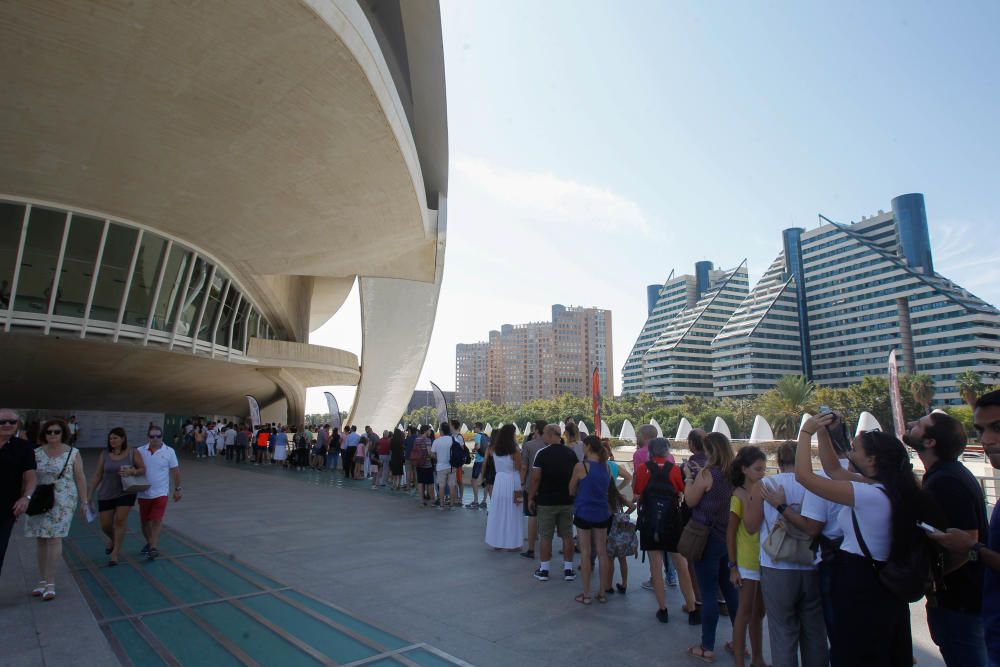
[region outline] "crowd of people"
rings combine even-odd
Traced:
[[[477,422],[467,443],[457,421],[376,432],[371,428],[287,427],[192,422],[184,425],[177,444],[197,457],[222,456],[233,462],[327,471],[383,489],[412,494],[420,508],[487,510],[484,540],[491,549],[514,552],[535,562],[534,579],[582,580],[575,602],[589,606],[629,592],[629,560],[642,550],[651,574],[641,587],[653,590],[658,621],[669,623],[666,587],[678,586],[687,624],[700,627],[700,640],[686,650],[692,658],[715,661],[719,618],[729,616],[733,632],[724,645],[737,665],[764,666],[765,618],[772,665],[911,665],[914,659],[908,605],[926,596],[929,633],[949,666],[1000,666],[1000,512],[988,517],[983,488],[960,459],[968,439],[962,423],[937,410],[909,425],[903,441],[876,429],[851,438],[838,413],[825,411],[804,421],[797,441],[782,442],[773,453],[778,472],[768,474],[769,453],[753,445],[736,448],[725,435],[694,429],[683,444],[687,460],[675,460],[672,443],[647,425],[639,429],[630,467],[616,461],[608,439],[581,435],[572,419],[563,427],[538,421],[520,445],[513,424],[487,434]],[[111,429],[89,484],[68,423],[54,418],[41,423],[35,445],[18,437],[19,417],[13,410],[0,410],[0,500],[10,508],[0,524],[0,567],[15,520],[26,513],[25,534],[37,540],[39,583],[31,592],[43,600],[55,599],[55,569],[75,511],[97,514],[107,542],[108,567],[120,561],[130,508],[138,502],[146,557],[154,560],[168,496],[182,498],[176,451],[163,443],[163,429],[151,423],[146,444],[132,449],[123,428]],[[1000,392],[991,392],[977,402],[973,418],[989,461],[1000,468]],[[471,465],[471,501],[465,504],[465,471]],[[919,480],[913,470],[911,450],[926,470]],[[553,541],[559,536],[562,560],[553,560]],[[818,444],[819,471],[814,470],[813,441]]]

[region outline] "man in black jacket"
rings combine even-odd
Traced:
[[[934,412],[911,424],[903,440],[916,451],[924,466],[923,488],[936,502],[947,525],[935,526],[940,530],[955,528],[965,531],[977,541],[984,539],[987,533],[985,500],[982,489],[975,477],[959,460],[967,441],[967,433],[959,421],[942,412]],[[980,563],[949,553],[946,557],[943,576],[937,591],[927,597],[927,620],[932,638],[939,648],[945,663],[951,667],[978,667],[986,665],[982,609],[983,570]]]

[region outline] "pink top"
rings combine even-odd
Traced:
[[[649,460],[649,445],[637,448],[633,455],[633,471],[637,471],[641,467]],[[674,457],[668,452],[665,458],[671,463],[675,463]]]

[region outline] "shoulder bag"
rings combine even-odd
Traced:
[[[46,513],[54,507],[55,501],[55,483],[37,484],[26,511],[29,516],[35,516]],[[71,447],[60,473],[56,479],[57,481],[63,477],[74,449]]]

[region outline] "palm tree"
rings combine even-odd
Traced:
[[[981,380],[979,375],[976,371],[969,369],[961,373],[955,377],[957,388],[964,401],[972,408],[979,396],[985,392],[986,386]]]
[[[931,376],[923,374],[915,374],[909,377],[909,389],[914,400],[922,406],[926,412],[930,412],[930,406],[935,394],[935,382]]]
[[[788,375],[780,379],[774,388],[762,396],[760,407],[763,414],[774,430],[775,435],[780,438],[793,438],[797,433],[801,417],[806,410],[815,388],[814,384],[802,376]]]

